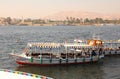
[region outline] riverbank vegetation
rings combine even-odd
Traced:
[[[97,26],[106,25],[111,25],[115,24],[116,25],[120,25],[120,19],[110,19],[96,18],[92,19],[88,18],[82,19],[84,18],[78,18],[70,17],[66,17],[66,19],[64,20],[59,20],[45,19],[33,19],[29,18],[23,19],[24,18],[20,19],[8,17],[6,18],[1,17],[3,18],[0,18],[0,24],[1,26],[5,26],[9,25],[7,26],[11,25],[24,26],[22,25],[29,26],[61,26],[59,25],[65,26],[69,26],[67,25],[71,26],[75,26],[88,25],[93,25]]]

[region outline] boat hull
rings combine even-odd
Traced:
[[[113,55],[120,55],[120,50],[116,51],[117,50],[107,50],[105,51],[104,52],[105,57],[106,56]]]
[[[55,63],[51,64],[53,63],[49,64],[46,64],[34,63],[22,61],[16,60],[16,64],[17,63],[20,65],[25,65],[38,66],[49,66],[62,65],[71,65],[82,64],[86,64],[95,63],[99,61],[95,61],[83,62],[71,63]]]
[[[86,58],[72,59],[50,59],[52,60],[49,59],[45,60],[47,59],[42,59],[42,61],[39,59],[32,59],[32,62],[31,59],[20,58],[16,59],[16,63],[18,63],[20,65],[30,65],[34,66],[32,65],[37,66],[49,66],[62,65],[69,65],[82,64],[88,64],[98,62],[102,60],[103,60],[104,56],[104,55],[100,57],[98,57]]]
[[[5,69],[0,69],[0,79],[10,79],[8,78],[13,79],[54,79],[49,77],[41,75],[40,75],[29,73],[24,72],[16,71]]]

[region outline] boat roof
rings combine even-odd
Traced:
[[[93,46],[87,44],[81,43],[68,43],[64,44],[65,47],[76,48],[92,48]]]
[[[62,46],[64,44],[62,43],[28,43],[27,46],[30,47],[35,47],[36,45],[36,47],[49,48],[58,48]]]
[[[90,48],[94,47],[85,43],[28,43],[27,46],[30,47],[35,47],[48,48],[58,48],[62,46],[66,47],[75,48]]]
[[[0,69],[0,78],[3,79],[10,79],[8,78],[15,79],[54,79],[52,78],[40,75],[33,74],[24,72],[16,71],[4,69]]]

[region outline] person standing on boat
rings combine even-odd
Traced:
[[[97,55],[95,51],[96,50],[92,50],[92,56],[96,56]]]
[[[99,55],[101,55],[103,51],[103,49],[101,47],[98,52]]]
[[[85,52],[82,52],[81,56],[82,54],[82,57],[84,57],[86,56]]]

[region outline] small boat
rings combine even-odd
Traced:
[[[45,76],[34,74],[24,72],[16,71],[5,69],[0,69],[0,78],[3,79],[10,79],[8,78],[13,79],[54,79],[46,76]]]
[[[43,43],[39,42],[35,43],[36,42],[32,43],[28,43],[26,48],[19,54],[14,52],[9,55],[12,55],[14,57],[16,62],[20,65],[26,65],[43,66],[47,66],[64,65],[77,64],[81,64],[97,62],[103,59],[104,58],[103,49],[102,41],[100,40],[88,40],[88,43],[75,43],[77,42],[70,43],[64,42],[66,43]]]

